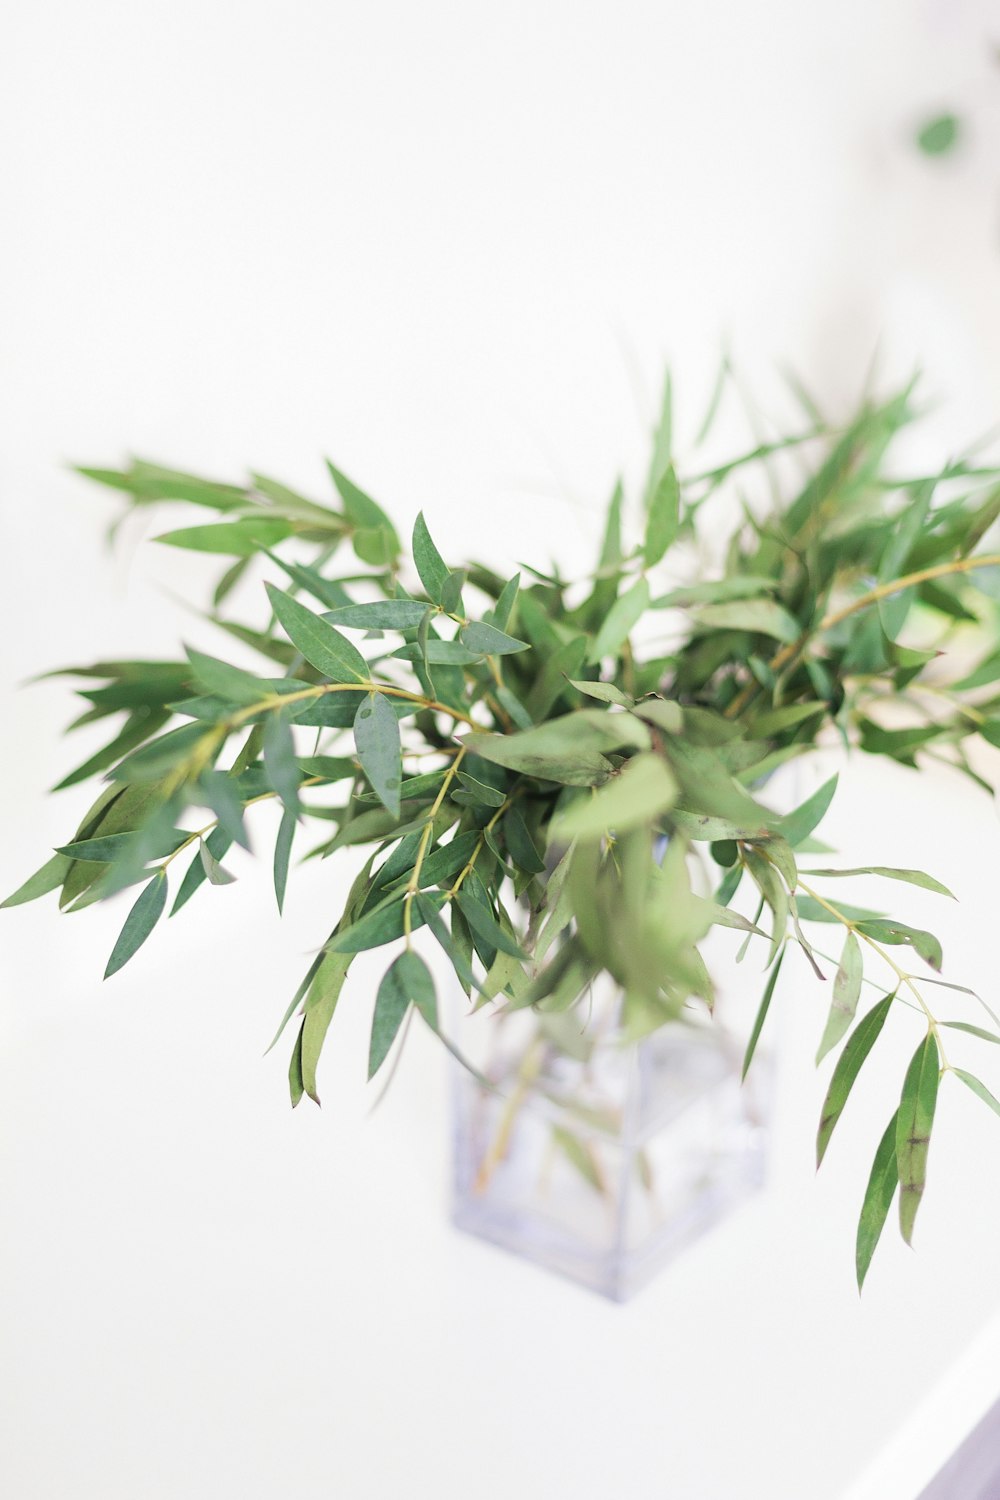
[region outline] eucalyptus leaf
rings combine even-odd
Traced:
[[[340,682],[364,682],[368,680],[368,665],[359,651],[330,624],[283,591],[269,584],[266,590],[276,616],[291,640],[307,661],[331,681]]]
[[[888,994],[865,1015],[852,1032],[838,1060],[823,1104],[817,1139],[817,1168],[821,1164],[834,1129],[840,1118],[863,1064],[880,1034],[896,995]]]
[[[395,817],[400,816],[402,772],[400,731],[397,718],[387,699],[381,693],[373,692],[360,699],[354,723],[354,734],[359,761],[374,790],[385,807]]]
[[[936,1108],[940,1063],[937,1042],[933,1032],[929,1032],[914,1054],[904,1080],[896,1127],[896,1146],[900,1191],[900,1228],[905,1241],[910,1244],[916,1216],[925,1187],[928,1150]]]
[[[167,900],[167,877],[159,871],[144,887],[131,909],[106,966],[104,977],[108,978],[121,969],[137,951],[149,936],[162,914]]]

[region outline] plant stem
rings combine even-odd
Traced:
[[[983,567],[1000,565],[1000,554],[983,554],[925,568],[877,586],[849,604],[827,614],[814,629],[798,639],[781,647],[768,664],[772,671],[778,671],[802,651],[810,636],[820,634],[885,598],[926,581]],[[736,718],[759,690],[755,681],[747,684],[725,710],[725,717]]]

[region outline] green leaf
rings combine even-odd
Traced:
[[[272,712],[265,723],[263,737],[263,758],[269,781],[285,808],[295,816],[300,808],[298,794],[301,777],[295,754],[295,746],[292,728],[281,712]]]
[[[434,603],[441,605],[443,589],[449,575],[449,571],[431,537],[422,512],[419,512],[413,528],[412,545],[414,563],[419,577],[428,596]]]
[[[356,528],[352,539],[356,554],[364,561],[376,566],[392,562],[400,550],[399,540],[391,521],[379,505],[328,460],[327,465],[335,486],[343,501],[346,513]]]
[[[200,688],[204,691],[241,706],[257,705],[272,696],[272,689],[264,682],[245,671],[218,659],[188,647],[186,651],[191,664],[193,676]]]
[[[511,858],[520,869],[530,874],[541,874],[545,869],[545,862],[539,851],[520,811],[517,807],[511,807],[504,816],[503,823],[504,838]]]
[[[231,522],[212,524],[175,530],[156,537],[156,541],[184,549],[238,557],[247,557],[263,549],[275,546],[292,534],[293,527],[283,519],[266,517],[249,517]]]
[[[273,878],[275,893],[279,914],[283,913],[283,908],[291,849],[296,827],[296,815],[293,808],[286,807],[282,817],[275,843],[273,863]]]
[[[202,774],[198,782],[209,807],[216,817],[220,828],[224,829],[230,839],[249,851],[250,845],[244,822],[244,803],[236,779],[228,773],[216,769]]]
[[[305,1024],[304,1019],[298,1033],[290,1059],[288,1072],[289,1090],[292,1108],[295,1109],[304,1095],[304,1082],[302,1074],[302,1046]]]
[[[896,1134],[896,1155],[898,1166],[900,1190],[900,1226],[902,1235],[907,1244],[911,1243],[915,1219],[925,1187],[927,1157],[937,1099],[940,1065],[937,1040],[930,1031],[915,1051],[905,1077],[897,1119]]]
[[[206,866],[199,851],[191,862],[182,881],[170,912],[171,918],[178,912],[204,883],[206,876]],[[213,861],[218,862],[227,853],[232,841],[227,832],[218,826],[205,840],[203,847],[207,849]]]
[[[316,1104],[320,1103],[316,1078],[317,1065],[334,1012],[344,984],[352,956],[328,951],[323,954],[307,992],[301,1042],[301,1071],[304,1090]]]
[[[833,1131],[840,1118],[861,1068],[881,1031],[894,999],[894,994],[887,994],[862,1019],[855,1028],[838,1059],[822,1108],[817,1140],[817,1168],[821,1165]]]
[[[755,1019],[744,1057],[741,1078],[745,1079],[751,1065],[770,1006],[784,957],[785,950],[781,949],[772,967]]]
[[[500,630],[506,630],[516,601],[520,585],[520,573],[516,573],[504,586],[496,603],[489,616],[489,621]]]
[[[831,803],[838,783],[838,775],[835,774],[794,811],[778,820],[778,828],[784,838],[794,848],[807,838],[820,823]]]
[[[606,657],[619,655],[621,649],[635,625],[648,608],[650,596],[649,584],[643,575],[623,594],[619,596],[611,606],[604,618],[587,657],[589,663],[598,664]]]
[[[474,777],[462,771],[457,771],[457,778],[471,795],[474,803],[483,806],[495,808],[502,807],[506,799],[504,791],[485,784]]]
[[[61,886],[70,868],[72,861],[70,856],[56,853],[46,863],[0,904],[0,909],[11,907],[32,901]]]
[[[201,840],[199,844],[198,856],[207,878],[212,885],[221,886],[227,885],[235,882],[236,877],[224,868],[215,857],[205,841]]]
[[[473,652],[478,655],[500,655],[516,653],[528,649],[528,643],[513,638],[492,625],[482,622],[471,622],[460,629],[460,640]]]
[[[459,979],[467,993],[478,986],[468,959],[459,947],[443,919],[437,906],[429,895],[422,891],[417,893],[414,903],[418,910],[420,916],[436,939],[451,962]],[[457,909],[453,907],[452,912],[454,922]]]
[[[858,1226],[856,1248],[856,1265],[858,1288],[862,1289],[874,1252],[880,1237],[899,1181],[897,1163],[896,1142],[898,1110],[889,1122],[877,1149],[863,1203]]]
[[[613,767],[604,755],[595,750],[560,749],[543,730],[549,730],[550,724],[539,728],[506,735],[475,732],[465,736],[463,742],[469,751],[505,768],[538,778],[568,785],[596,785],[606,780]]]
[[[467,577],[465,570],[457,570],[449,573],[442,587],[441,596],[441,604],[445,614],[456,615],[462,612],[462,593]]]
[[[964,1070],[957,1068],[951,1069],[962,1082],[997,1114],[1000,1115],[1000,1102],[978,1078]],[[990,1040],[997,1040],[995,1037]]]
[[[427,606],[421,602],[404,599],[391,599],[377,602],[346,605],[327,611],[324,617],[331,625],[362,629],[381,629],[404,630],[418,626],[427,612]]]
[[[619,834],[632,828],[648,825],[676,803],[678,792],[677,781],[666,763],[655,753],[636,755],[621,772],[588,797],[582,797],[553,819],[551,833],[552,840],[566,843],[574,839],[596,839],[612,831]]]
[[[121,969],[147,939],[163,912],[167,897],[167,877],[159,871],[145,886],[130,911],[109,959],[104,975],[106,979]]]
[[[596,681],[587,681],[571,679],[570,685],[585,695],[603,702],[630,709],[635,706],[634,699],[613,684]]]
[[[645,564],[649,568],[659,563],[675,539],[678,531],[680,506],[680,487],[672,464],[668,464],[660,476],[651,494],[643,549]]]
[[[919,130],[916,138],[919,149],[926,155],[933,156],[947,153],[955,147],[960,133],[959,117],[951,113],[945,113],[926,122]]]
[[[404,933],[404,900],[399,896],[374,909],[333,936],[326,945],[328,951],[343,953],[354,953],[378,947],[402,937]],[[424,920],[422,904],[414,899],[411,910],[411,930],[415,930],[422,925]],[[431,893],[426,899],[440,905],[444,898],[442,893]]]
[[[467,884],[459,892],[456,898],[462,912],[473,931],[494,948],[515,958],[523,960],[527,957],[520,945],[504,930],[488,908],[474,897]]]
[[[365,696],[359,704],[354,722],[354,734],[359,761],[373,789],[387,810],[394,816],[400,816],[402,771],[399,722],[387,699],[381,693],[373,692]]]
[[[1000,1036],[992,1032],[973,1024],[959,1021],[944,1021],[937,1024],[948,1028],[962,1031],[980,1039],[1000,1044]]]
[[[437,1008],[433,978],[426,964],[414,950],[403,950],[383,977],[378,990],[373,1018],[369,1053],[368,1076],[369,1080],[377,1073],[390,1050],[411,1002],[430,1018],[435,1028]]]
[[[940,882],[921,871],[894,867],[874,866],[840,870],[828,868],[806,871],[807,875],[831,878],[867,875],[874,875],[912,884],[955,899],[954,894]]]
[[[331,625],[286,593],[272,585],[267,585],[267,591],[274,612],[289,638],[307,661],[325,676],[335,682],[363,682],[369,679],[368,663],[358,650]]]
[[[931,933],[893,920],[876,918],[862,920],[858,925],[860,931],[872,938],[888,945],[908,945],[935,970],[940,971],[943,960],[941,945],[938,939]]]
[[[850,1027],[856,1012],[863,975],[863,959],[857,937],[853,931],[849,931],[846,936],[840,964],[834,979],[832,1005],[816,1058],[817,1065],[841,1039]]]
[[[422,650],[419,642],[408,643],[390,653],[392,658],[437,665],[465,666],[477,662],[480,658],[476,653],[470,650],[460,641],[448,641],[429,638]]]
[[[799,623],[781,605],[770,599],[750,599],[738,601],[702,606],[695,615],[695,622],[698,626],[720,629],[744,630],[755,634],[764,634],[788,644],[796,642],[802,633]]]
[[[111,863],[123,858],[136,848],[139,835],[136,830],[77,841],[57,849],[57,854],[73,860],[101,863]],[[175,830],[156,843],[149,853],[150,860],[171,854],[185,842],[188,834]]]

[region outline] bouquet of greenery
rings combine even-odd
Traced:
[[[81,469],[136,508],[183,502],[211,516],[157,540],[232,560],[215,590],[209,617],[262,663],[253,671],[195,650],[175,661],[110,660],[68,670],[85,681],[81,724],[115,718],[115,736],[60,783],[105,782],[71,838],[4,905],[60,890],[60,907],[73,911],[139,886],[106,970],[115,974],[150,936],[165,911],[233,878],[223,863],[231,844],[249,847],[248,813],[258,801],[277,798],[283,809],[272,858],[279,909],[294,843],[316,829],[305,859],[364,851],[345,909],[321,941],[278,1030],[297,1019],[289,1073],[292,1104],[316,1095],[320,1053],[355,953],[384,946],[390,957],[375,1003],[368,1072],[378,1071],[410,1013],[440,1031],[434,981],[419,945],[438,943],[474,1006],[556,1013],[575,1006],[602,972],[620,986],[622,1039],[638,1039],[713,1000],[713,984],[699,947],[715,925],[764,944],[770,969],[745,1056],[749,1067],[789,943],[824,977],[810,934],[820,922],[843,932],[818,1058],[839,1049],[817,1136],[821,1161],[860,1070],[893,1006],[909,1006],[920,1034],[871,1172],[858,1230],[857,1271],[862,1281],[898,1185],[901,1232],[909,1241],[922,1194],[940,1077],[951,1073],[1000,1113],[982,1082],[946,1061],[947,1027],[999,1041],[994,1031],[937,1016],[926,994],[942,963],[933,934],[837,898],[836,877],[862,873],[949,893],[928,873],[882,866],[854,872],[799,863],[829,850],[813,837],[835,791],[835,777],[791,813],[775,814],[758,792],[770,772],[833,736],[909,766],[933,755],[982,781],[965,754],[970,735],[1000,744],[1000,654],[994,601],[1000,558],[980,549],[1000,510],[999,472],[965,457],[930,476],[895,475],[888,466],[889,443],[913,417],[911,389],[865,403],[847,426],[831,431],[814,415],[805,430],[702,472],[674,467],[668,385],[633,543],[623,539],[623,493],[615,488],[593,574],[571,580],[527,566],[508,578],[486,564],[446,562],[421,514],[408,552],[378,504],[330,464],[336,503],[316,502],[261,474],[236,487],[137,461],[122,471]],[[714,574],[677,587],[675,560],[690,554],[704,511],[747,472],[796,446],[810,465],[805,483],[740,512]],[[955,680],[947,648],[959,633],[988,645],[982,660]],[[264,574],[268,609],[249,623],[229,613]],[[866,958],[881,967],[877,1002],[858,1016]],[[732,906],[740,889],[757,903],[752,918]],[[641,647],[654,622],[664,645]],[[675,586],[655,582],[666,557]]]

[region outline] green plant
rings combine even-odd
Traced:
[[[613,494],[594,572],[571,581],[527,567],[509,579],[480,562],[456,569],[418,516],[408,557],[386,513],[331,464],[336,509],[257,474],[244,486],[220,484],[136,460],[124,471],[81,469],[137,507],[189,503],[213,516],[158,540],[232,560],[214,593],[210,619],[265,664],[255,672],[194,650],[173,661],[109,661],[67,670],[85,680],[83,723],[116,718],[115,738],[63,779],[63,788],[104,775],[105,785],[67,843],[4,904],[13,906],[59,888],[61,908],[75,910],[141,886],[106,969],[120,970],[159,922],[180,857],[191,856],[172,899],[175,913],[202,888],[232,880],[222,861],[233,843],[249,847],[246,810],[268,798],[284,807],[274,850],[274,888],[281,908],[293,843],[314,823],[321,833],[305,858],[367,850],[342,912],[291,999],[278,1033],[297,1017],[289,1074],[292,1102],[317,1095],[317,1063],[354,954],[385,945],[393,954],[375,999],[368,1076],[376,1074],[410,1013],[439,1029],[434,980],[418,946],[438,942],[474,1005],[559,1011],[575,1006],[600,970],[622,987],[622,1037],[637,1038],[712,1000],[712,982],[698,945],[719,924],[766,945],[770,973],[745,1054],[750,1066],[786,947],[797,944],[822,978],[814,934],[821,923],[844,933],[817,1060],[839,1049],[817,1137],[821,1161],[856,1078],[891,1009],[910,1006],[921,1034],[864,1194],[856,1264],[862,1282],[898,1183],[902,1234],[909,1240],[923,1190],[939,1077],[952,1073],[1000,1113],[981,1081],[948,1064],[944,1043],[949,1026],[1000,1042],[995,1031],[936,1016],[919,977],[892,955],[906,949],[935,974],[942,964],[938,939],[884,913],[840,902],[830,881],[852,872],[949,893],[928,873],[877,865],[860,873],[798,863],[827,851],[813,836],[835,792],[835,777],[790,814],[774,813],[757,790],[770,772],[832,736],[908,766],[944,757],[987,789],[964,750],[970,735],[1000,744],[1000,654],[994,600],[1000,556],[980,549],[1000,510],[997,470],[962,458],[929,477],[893,474],[889,444],[913,417],[912,387],[863,406],[847,426],[832,432],[814,416],[805,430],[708,469],[674,468],[669,383],[632,544],[620,485]],[[808,477],[786,500],[780,472],[769,504],[742,507],[714,576],[667,588],[654,583],[665,559],[684,561],[720,493],[794,449],[809,461]],[[270,611],[248,624],[227,611],[264,570]],[[989,642],[981,662],[955,677],[946,649],[962,636]],[[731,906],[739,890],[753,892],[755,917]],[[881,997],[857,1018],[864,982]],[[880,963],[888,980],[865,979],[865,958]],[[332,559],[346,546],[357,560],[335,570]],[[885,709],[906,710],[905,723],[886,723]]]

